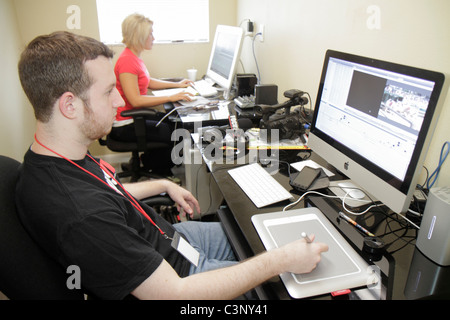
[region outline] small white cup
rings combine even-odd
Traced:
[[[197,70],[195,69],[189,69],[187,70],[188,78],[188,79],[192,81],[196,81],[197,74]]]

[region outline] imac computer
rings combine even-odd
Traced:
[[[402,213],[407,212],[416,185],[440,109],[444,99],[438,100],[444,84],[444,75],[440,73],[349,54],[328,50],[325,57],[308,143],[311,149],[357,185],[395,212]]]
[[[206,78],[218,85],[225,91],[225,96],[230,93],[235,78],[237,65],[239,62],[243,38],[243,29],[239,27],[220,25],[218,25],[216,30],[206,74]]]

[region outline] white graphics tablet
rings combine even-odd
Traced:
[[[305,208],[283,212],[278,212],[254,215],[252,221],[266,249],[270,250],[301,238],[303,232],[309,235],[315,234],[315,242],[323,242],[329,246],[329,250],[322,254],[321,262],[311,273],[303,274],[284,273],[280,276],[290,296],[294,298],[302,298],[368,285],[371,278],[372,270],[366,262],[348,243],[322,213],[318,208]]]

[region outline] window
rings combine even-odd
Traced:
[[[105,0],[97,0],[97,7],[100,37],[101,41],[107,44],[118,44],[122,43],[122,36],[121,25],[123,20],[129,15],[133,13],[139,13],[144,15],[154,22],[153,32],[156,39],[154,43],[195,42],[209,42],[209,0]]]

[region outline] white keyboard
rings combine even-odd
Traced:
[[[199,95],[199,92],[192,87],[190,85],[189,87],[183,88],[182,92],[183,91],[185,91],[192,94],[193,96],[194,97],[189,97],[194,100],[196,95]]]
[[[294,197],[262,167],[257,163],[246,165],[227,171],[239,186],[257,207],[259,208],[285,200],[292,198]]]
[[[216,88],[214,88],[212,84],[209,81],[205,80],[201,80],[194,82],[193,86],[194,88],[201,96],[206,97],[210,96],[217,95],[218,92]]]

